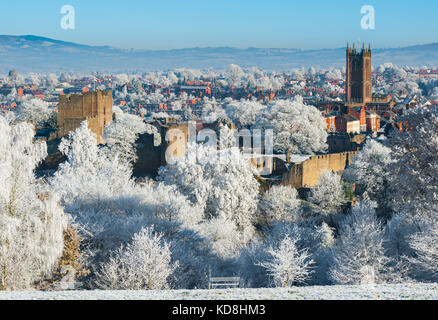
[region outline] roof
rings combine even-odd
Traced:
[[[345,118],[348,122],[357,121],[358,121],[360,120],[356,117],[352,115],[347,114],[343,114],[345,115],[339,116]]]

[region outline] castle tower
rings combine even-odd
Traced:
[[[106,125],[112,122],[112,91],[101,91],[97,91],[87,92],[79,95],[75,94],[62,95],[59,97],[58,130],[57,137],[61,138],[65,136],[70,132],[76,130],[84,120],[87,120],[90,130],[96,135],[98,143],[104,143],[102,137],[105,125]]]
[[[364,43],[360,52],[357,50],[354,44],[352,50],[347,43],[346,64],[346,104],[355,105],[362,105],[372,100],[372,80],[371,57],[371,44],[367,50]]]

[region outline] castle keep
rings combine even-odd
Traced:
[[[87,120],[90,130],[96,135],[98,143],[100,144],[104,142],[102,137],[105,125],[112,122],[112,91],[93,91],[78,95],[74,94],[62,95],[59,97],[58,130],[57,137],[60,138],[65,136],[70,132],[76,130],[84,120]]]

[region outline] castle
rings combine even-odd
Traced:
[[[97,91],[87,92],[79,95],[75,94],[61,95],[59,99],[58,126],[57,138],[61,138],[67,135],[68,133],[77,129],[83,121],[87,120],[90,130],[96,135],[98,143],[101,144],[104,142],[102,137],[105,125],[106,125],[112,122],[112,91],[101,91]]]

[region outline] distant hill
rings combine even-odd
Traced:
[[[263,49],[257,48],[239,49],[228,47],[179,49],[175,50],[126,50],[105,46],[89,46],[30,35],[22,36],[16,36],[0,35],[0,73],[5,73],[12,69],[22,72],[59,72],[63,71],[84,72],[96,71],[105,72],[120,72],[165,70],[183,67],[202,69],[212,68],[217,69],[225,69],[232,63],[245,67],[251,67],[256,66],[262,69],[284,71],[296,67],[307,67],[311,66],[320,67],[341,67],[345,65],[345,48],[312,50],[286,49]],[[373,64],[377,65],[388,62],[399,65],[421,66],[426,65],[438,66],[438,43],[408,47],[387,49],[373,49]]]

